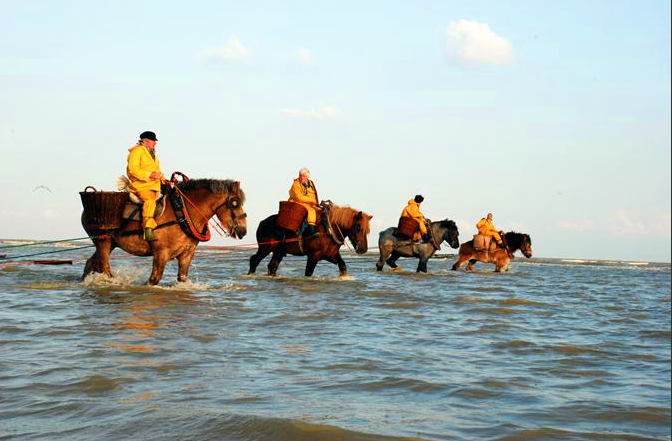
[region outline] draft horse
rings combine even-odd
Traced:
[[[261,222],[258,227],[256,235],[259,246],[257,253],[250,258],[249,274],[255,274],[257,267],[265,257],[272,253],[272,257],[268,267],[268,275],[276,276],[280,263],[287,254],[308,257],[305,272],[305,277],[311,277],[319,261],[324,260],[337,265],[341,276],[347,276],[347,266],[340,253],[340,248],[344,245],[346,238],[350,240],[357,254],[365,254],[368,250],[367,236],[370,232],[370,221],[373,217],[354,208],[331,205],[327,213],[323,212],[326,222],[318,222],[315,229],[320,235],[313,238],[307,238],[288,236],[276,227],[277,215],[272,215]]]
[[[392,227],[380,233],[379,240],[379,251],[380,255],[379,260],[376,265],[378,271],[382,271],[386,263],[393,269],[399,268],[396,262],[400,257],[412,257],[419,258],[419,264],[416,272],[427,272],[427,264],[429,260],[439,249],[441,243],[445,242],[455,249],[459,247],[459,231],[454,221],[448,219],[430,223],[430,229],[432,240],[428,243],[415,243],[408,239],[401,239],[396,237],[396,228]]]
[[[167,262],[173,259],[178,261],[178,281],[187,281],[188,273],[196,248],[200,241],[192,235],[186,234],[178,224],[174,208],[170,202],[166,200],[166,209],[156,220],[159,225],[155,231],[157,241],[150,243],[143,239],[141,221],[130,221],[117,230],[105,233],[102,237],[93,240],[97,251],[86,262],[83,278],[92,273],[100,273],[112,277],[109,260],[111,252],[118,247],[135,256],[153,257],[153,265],[148,284],[155,285],[161,280]],[[230,180],[195,179],[175,184],[185,197],[184,210],[197,232],[207,231],[207,225],[212,216],[217,216],[226,233],[235,239],[242,239],[247,233],[247,215],[244,210],[245,196],[238,182]],[[96,230],[86,223],[86,214],[82,213],[82,225],[90,236],[100,235],[100,231]]]
[[[508,250],[499,248],[493,239],[488,250],[476,251],[473,245],[473,240],[465,243],[459,249],[458,259],[451,269],[455,272],[466,263],[469,262],[465,270],[472,271],[476,262],[495,264],[495,272],[509,271],[509,263],[513,259],[513,255],[516,251],[520,250],[526,258],[532,257],[532,241],[529,235],[515,232],[507,232],[502,237],[504,242],[507,246]]]

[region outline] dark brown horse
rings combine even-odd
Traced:
[[[466,242],[460,246],[457,262],[453,265],[452,270],[456,270],[463,266],[465,263],[469,262],[465,271],[472,271],[476,262],[481,262],[495,264],[495,272],[508,271],[510,262],[515,252],[520,250],[526,258],[532,257],[532,243],[530,235],[513,232],[508,232],[502,236],[505,244],[506,244],[510,253],[507,250],[496,247],[494,240],[490,243],[493,245],[488,251],[475,251],[473,244],[473,240]]]
[[[370,232],[370,221],[372,216],[352,208],[346,207],[340,207],[333,205],[329,211],[327,225],[331,225],[330,230],[319,221],[315,231],[320,233],[319,237],[303,239],[299,240],[293,237],[286,238],[284,234],[276,227],[277,215],[271,216],[261,222],[257,230],[257,240],[260,245],[257,253],[250,258],[250,265],[249,274],[254,274],[261,261],[272,252],[272,258],[268,266],[268,275],[275,276],[282,259],[288,254],[299,256],[308,256],[305,272],[305,276],[309,277],[313,275],[317,263],[322,260],[338,265],[341,277],[347,275],[347,266],[339,252],[347,237],[358,254],[365,254],[368,250],[367,236]]]
[[[151,244],[143,239],[141,222],[131,221],[123,229],[105,233],[104,238],[93,240],[97,250],[87,261],[84,271],[84,277],[93,272],[102,273],[112,278],[109,260],[111,251],[118,247],[131,254],[138,256],[153,256],[153,269],[148,284],[155,285],[161,280],[167,261],[174,259],[178,259],[178,281],[186,281],[190,265],[199,241],[193,237],[184,233],[176,221],[175,212],[169,201],[163,214],[155,220],[160,225],[155,231],[158,240]],[[197,210],[185,199],[185,209],[198,232],[204,231],[207,222],[216,215],[224,229],[229,235],[237,239],[242,239],[247,233],[246,213],[243,208],[245,196],[238,183],[230,180],[201,179],[178,183],[178,189],[199,209]],[[100,235],[100,232],[87,225],[83,213],[82,224],[89,235]]]

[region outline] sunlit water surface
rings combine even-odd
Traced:
[[[116,281],[94,276],[81,283],[82,264],[55,267],[23,266],[0,268],[0,439],[88,440],[141,439],[370,441],[375,440],[670,440],[670,306],[671,274],[669,265],[516,259],[509,274],[493,274],[491,266],[481,265],[474,274],[450,272],[453,258],[431,260],[429,275],[413,274],[417,261],[402,260],[407,272],[375,272],[375,256],[346,256],[351,277],[341,281],[334,266],[320,263],[315,279],[302,278],[304,260],[287,257],[280,269],[281,278],[246,277],[248,253],[199,252],[188,284],[174,284],[176,266],[170,265],[160,287],[145,287],[150,261],[115,252]],[[87,255],[81,251],[69,255],[79,259]]]

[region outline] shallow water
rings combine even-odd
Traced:
[[[380,440],[670,440],[670,266],[601,262],[515,259],[508,274],[493,274],[491,266],[479,265],[476,273],[449,272],[454,258],[430,260],[430,274],[419,276],[412,272],[418,261],[401,260],[408,272],[375,272],[375,256],[347,256],[351,278],[338,280],[336,267],[322,262],[312,280],[302,278],[304,260],[287,257],[280,269],[281,278],[245,277],[248,253],[199,252],[187,284],[174,284],[176,267],[171,264],[160,287],[145,287],[150,261],[115,252],[116,281],[94,276],[81,283],[82,264],[54,267],[31,266],[0,267],[0,439],[156,439],[329,441]],[[78,251],[68,255],[80,259],[87,253]]]

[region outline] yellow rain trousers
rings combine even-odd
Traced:
[[[143,202],[143,228],[150,228],[155,229],[157,225],[154,219],[154,215],[156,208],[156,199],[157,195],[161,190],[161,182],[165,179],[162,173],[160,179],[151,179],[150,176],[153,172],[157,172],[161,173],[159,159],[155,156],[153,157],[149,150],[141,144],[137,144],[129,149],[127,172],[130,182],[130,190],[140,198]]]
[[[493,237],[496,241],[498,245],[502,243],[502,240],[498,230],[494,225],[492,221],[486,218],[482,218],[477,224],[476,226],[480,234]]]
[[[427,223],[426,219],[424,215],[420,210],[420,205],[414,199],[408,200],[408,204],[402,212],[401,217],[407,217],[412,218],[417,221],[422,235],[427,234]]]
[[[307,187],[302,184],[299,179],[295,179],[289,191],[289,201],[297,203],[306,208],[308,212],[307,221],[309,225],[315,226],[317,219],[317,210],[319,207],[319,203],[316,189],[313,181],[309,181],[309,185]]]

